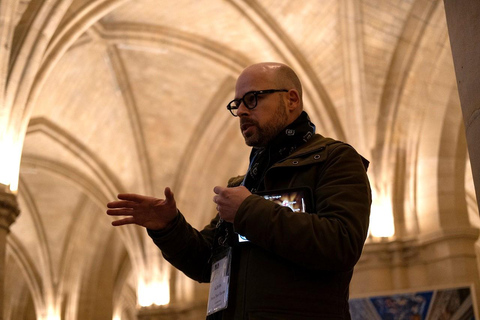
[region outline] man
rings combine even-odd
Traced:
[[[237,79],[234,99],[226,108],[240,120],[240,129],[247,145],[252,146],[249,169],[245,176],[230,179],[227,187],[215,186],[213,200],[219,213],[201,232],[192,228],[177,209],[172,191],[166,187],[164,200],[132,194],[122,194],[118,196],[120,200],[109,203],[108,215],[126,215],[126,218],[111,223],[115,226],[133,223],[144,226],[167,260],[194,280],[211,283],[208,311],[212,319],[282,319],[295,320],[318,319],[350,319],[348,304],[348,290],[354,266],[359,258],[367,235],[371,196],[366,170],[369,163],[347,144],[315,134],[315,127],[303,110],[301,85],[297,76],[288,66],[278,63],[259,63],[246,68]],[[287,194],[286,207],[274,200],[281,194]],[[302,209],[291,210],[297,201],[305,204]]]

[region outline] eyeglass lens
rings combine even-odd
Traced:
[[[229,109],[232,114],[236,116],[241,103],[243,102],[248,109],[252,109],[256,107],[257,101],[257,96],[255,92],[247,92],[242,98],[237,100],[233,100],[229,105]]]
[[[247,108],[252,109],[256,106],[257,102],[257,96],[254,92],[250,92],[246,94],[245,95],[243,98],[244,103],[245,103]]]

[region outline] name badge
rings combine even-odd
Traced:
[[[209,295],[207,309],[207,315],[210,315],[228,307],[228,300],[230,276],[232,248],[228,247],[213,258],[212,263],[211,271]]]

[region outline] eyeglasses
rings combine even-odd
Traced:
[[[263,94],[269,94],[277,92],[289,92],[285,89],[266,89],[268,90],[253,91],[247,92],[242,98],[233,100],[227,105],[227,109],[228,109],[234,117],[238,116],[238,109],[243,101],[246,108],[250,110],[254,109],[257,105],[258,101],[258,95]]]

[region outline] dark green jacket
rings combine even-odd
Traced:
[[[368,162],[347,144],[323,137],[317,134],[288,157],[272,166],[265,175],[265,190],[293,188],[308,186],[313,193],[315,212],[303,213],[294,212],[257,195],[251,195],[243,202],[237,212],[233,226],[235,231],[247,237],[251,242],[234,244],[230,288],[229,307],[223,313],[221,319],[245,320],[270,319],[306,320],[311,319],[350,319],[348,307],[348,290],[354,266],[359,259],[367,234],[371,200],[370,188],[366,172]],[[218,216],[201,231],[194,230],[180,214],[174,225],[168,230],[149,233],[167,260],[190,277],[201,282],[208,282],[210,273],[209,260]],[[238,186],[243,180],[243,176],[229,180],[229,187]]]

